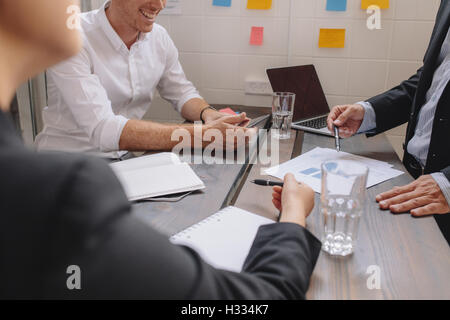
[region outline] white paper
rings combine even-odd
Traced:
[[[333,160],[348,160],[357,162],[368,167],[369,171],[367,185],[368,188],[401,175],[403,172],[392,168],[393,166],[386,162],[350,154],[345,152],[337,152],[336,150],[318,147],[296,158],[277,166],[265,170],[266,174],[282,179],[288,173],[292,173],[298,181],[306,183],[317,193],[321,193],[321,163]]]

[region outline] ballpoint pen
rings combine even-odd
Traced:
[[[339,128],[336,126],[334,126],[335,145],[337,151],[339,152],[340,150],[340,143]]]
[[[252,180],[251,182],[257,185],[264,186],[278,186],[283,187],[285,183],[281,182],[272,181],[268,180],[256,179],[257,180]]]

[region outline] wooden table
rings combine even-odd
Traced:
[[[407,214],[396,215],[380,210],[374,199],[377,194],[389,190],[394,186],[407,184],[413,180],[408,173],[369,189],[366,209],[361,220],[357,246],[353,255],[343,258],[332,257],[321,251],[307,295],[309,299],[450,299],[450,248],[441,233],[433,217],[414,218]],[[134,205],[134,214],[167,235],[172,235],[200,221],[226,206],[232,205],[276,220],[277,212],[271,202],[271,189],[250,184],[249,179],[261,177],[261,165],[246,164],[218,165],[197,164],[192,166],[194,170],[205,183],[206,189],[190,196],[177,203],[141,203]],[[342,149],[348,152],[384,161],[390,162],[395,168],[406,171],[386,138],[382,135],[369,139],[360,135],[342,142]],[[293,131],[291,139],[280,143],[280,162],[286,161],[317,146],[334,148],[334,142],[332,138]],[[308,229],[320,239],[321,219],[319,212],[319,195],[316,195],[316,205],[308,221]],[[369,289],[366,283],[375,270],[380,272],[380,289]],[[258,116],[268,109],[243,109],[252,117]]]
[[[309,290],[307,295],[308,299],[450,299],[450,248],[441,233],[433,217],[414,218],[409,214],[394,215],[389,212],[380,210],[374,196],[397,186],[405,185],[413,181],[412,177],[407,173],[401,176],[369,189],[366,209],[361,219],[357,246],[353,255],[346,257],[333,257],[322,251],[313,274]],[[342,141],[342,151],[390,162],[397,169],[407,172],[386,138],[382,135],[369,139],[361,135]],[[271,203],[271,190],[253,185],[246,181],[235,204],[238,207],[272,218],[277,217],[277,211]],[[297,156],[302,145],[302,153],[309,151],[318,146],[323,147],[334,148],[334,139],[323,136],[299,133],[296,138],[283,143],[281,147],[281,161],[289,160],[292,155]],[[321,235],[320,195],[316,194],[316,206],[307,221],[307,228],[320,239]],[[369,289],[367,283],[370,277],[379,271],[380,278],[380,289]],[[260,166],[255,165],[249,173],[249,179],[260,178]]]

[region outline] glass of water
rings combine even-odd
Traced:
[[[290,138],[293,113],[296,95],[294,93],[284,92],[276,92],[273,94],[272,109],[272,118],[273,124],[272,128],[274,136],[275,137],[281,140],[288,139]]]
[[[365,207],[367,176],[368,178],[368,168],[365,166],[353,161],[340,160],[326,162],[322,164],[322,175],[321,210],[323,221],[322,249],[331,255],[346,256],[353,253],[356,243],[361,215]]]

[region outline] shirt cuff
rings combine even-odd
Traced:
[[[450,182],[444,174],[439,172],[440,173],[436,173],[430,174],[439,186],[447,201],[447,204],[450,205]]]
[[[372,106],[369,102],[363,101],[361,101],[356,104],[360,104],[364,108],[365,112],[364,118],[362,123],[357,133],[365,133],[374,130],[376,127],[376,115],[374,110]]]
[[[95,145],[103,152],[119,151],[119,144],[123,129],[129,120],[121,115],[119,115],[109,118],[103,120],[95,130],[94,135]]]

